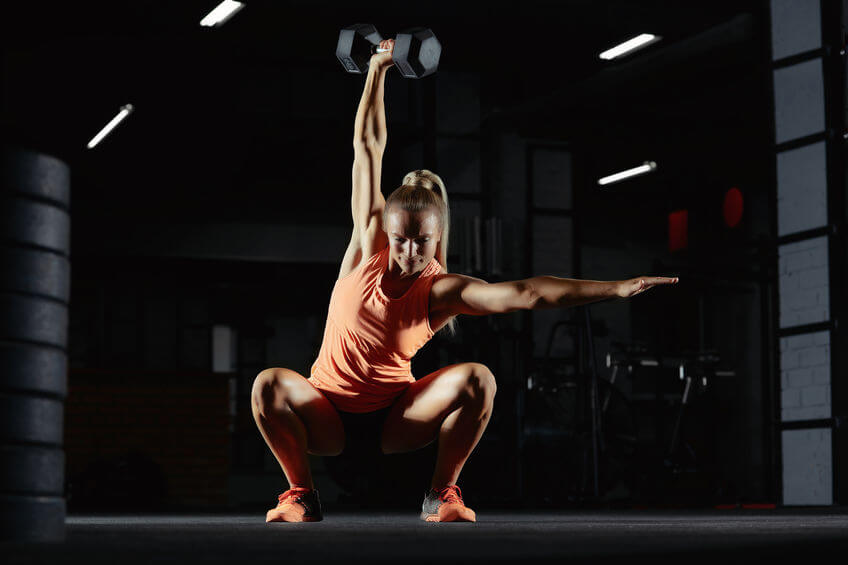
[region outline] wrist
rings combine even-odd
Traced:
[[[621,298],[625,296],[623,281],[613,281],[612,296]]]
[[[393,64],[389,59],[388,64],[375,56],[369,61],[369,65],[368,74],[385,74],[386,72]]]

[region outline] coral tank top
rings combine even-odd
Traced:
[[[435,275],[441,273],[441,265],[434,257],[406,292],[399,298],[389,298],[382,292],[381,283],[388,266],[389,246],[367,259],[363,259],[353,271],[336,281],[331,296],[322,344],[308,380],[330,400],[338,410],[356,413],[372,412],[389,406],[415,380],[411,372],[411,360],[415,353],[435,335],[429,323],[429,294]]]

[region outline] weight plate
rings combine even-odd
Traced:
[[[44,251],[28,248],[18,247],[11,243],[0,244],[0,291],[7,290],[43,295],[68,303],[70,296],[70,262],[67,257]]]
[[[3,189],[22,193],[51,200],[67,208],[70,204],[70,168],[62,161],[54,157],[19,148],[7,148],[3,151],[2,176]]]
[[[0,339],[31,341],[53,345],[63,348],[67,346],[68,307],[58,303],[44,298],[23,296],[0,292]]]
[[[55,394],[63,398],[68,397],[67,376],[68,368],[66,352],[56,348],[33,344],[13,343],[0,341],[0,390],[27,391]]]
[[[33,200],[26,197],[7,193],[0,196],[0,237],[14,241],[36,245],[67,255],[70,251],[70,216],[66,211],[54,205]]]
[[[45,542],[65,542],[65,522],[67,510],[65,498],[53,496],[36,496],[24,494],[6,494],[0,494],[0,540],[20,542],[26,541]]]
[[[7,493],[23,493],[45,495],[64,495],[65,456],[64,451],[61,447],[50,447],[23,445],[15,445],[0,443],[0,491]]]
[[[64,438],[64,402],[60,399],[45,398],[19,393],[0,392],[0,441],[12,443],[19,442],[31,442],[50,443],[62,446]]]

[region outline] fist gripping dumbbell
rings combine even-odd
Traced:
[[[421,78],[434,73],[437,69],[442,47],[430,28],[412,28],[400,33],[396,36],[391,59],[403,77],[410,78]],[[339,35],[336,56],[348,72],[360,74],[367,72],[371,55],[375,53],[388,51],[377,47],[383,39],[372,24],[356,24],[342,29]]]

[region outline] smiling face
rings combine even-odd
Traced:
[[[388,270],[398,277],[406,277],[414,275],[424,269],[436,254],[441,236],[438,213],[433,207],[413,213],[393,206],[387,213],[387,223],[385,230],[388,236],[390,253]]]

